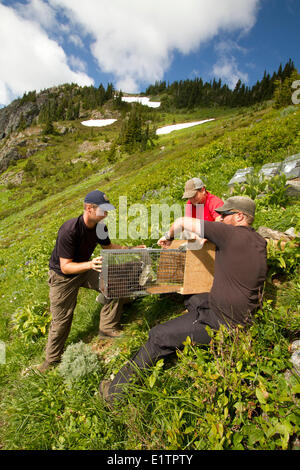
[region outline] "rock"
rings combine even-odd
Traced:
[[[257,233],[260,235],[264,238],[266,238],[276,240],[280,240],[289,241],[295,237],[293,237],[291,236],[279,231],[273,230],[267,227],[262,226],[258,228]]]
[[[296,372],[299,377],[300,375],[300,350],[299,348],[292,354],[291,359],[291,363],[292,361],[294,371]]]
[[[69,128],[64,126],[57,126],[58,130],[61,135],[65,135],[69,132]]]
[[[17,186],[21,184],[23,179],[24,171],[22,170],[16,173],[12,172],[10,172],[7,173],[1,177],[0,182],[2,184],[11,184]]]
[[[86,154],[91,153],[97,151],[101,151],[110,150],[111,146],[111,142],[106,142],[102,140],[96,143],[95,143],[88,141],[84,141],[78,148],[78,152],[81,153]]]
[[[261,169],[259,173],[259,176],[263,176],[267,178],[271,178],[279,174],[281,170],[282,164],[282,162],[277,162],[275,163],[271,163],[264,165]]]
[[[236,183],[242,183],[247,181],[246,177],[248,174],[252,174],[254,172],[254,168],[253,167],[250,167],[246,168],[237,170],[235,174],[228,184],[228,186],[231,186],[235,184]]]
[[[291,227],[291,228],[285,231],[284,233],[288,236],[293,238],[300,237],[300,233],[296,233],[294,227]]]
[[[39,141],[38,139],[26,139],[27,136],[31,136],[40,131],[37,129],[31,130],[27,129],[26,131],[18,133],[12,133],[2,146],[0,150],[0,174],[7,170],[11,163],[21,159],[25,159],[30,157],[38,151],[48,146],[47,144]]]
[[[287,191],[287,195],[290,196],[295,197],[299,197],[300,195],[300,178],[296,179],[287,181],[287,186],[288,184]]]
[[[296,350],[300,350],[300,340],[297,340],[292,343],[290,348],[292,353],[298,351]]]
[[[9,166],[12,162],[16,162],[18,160],[26,158],[26,155],[23,154],[18,151],[18,148],[10,148],[5,152],[0,151],[0,173],[6,171]]]
[[[110,167],[100,170],[98,174],[100,175],[105,174],[109,172],[113,169],[113,167]]]
[[[4,108],[0,109],[0,132],[3,138],[10,134],[11,132],[15,132],[21,125],[26,127],[30,126],[38,115],[40,110],[40,108],[37,103],[32,101],[26,102],[22,104],[21,101],[18,99],[12,102],[11,104]]]
[[[284,161],[282,165],[281,172],[284,173],[287,178],[290,179],[300,178],[300,154],[296,154],[291,156],[284,160]]]

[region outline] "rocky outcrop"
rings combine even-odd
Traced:
[[[290,196],[296,197],[300,197],[300,178],[298,178],[296,179],[287,181],[288,186],[287,190],[287,194]]]
[[[257,229],[257,233],[261,235],[263,238],[275,240],[280,240],[288,242],[294,239],[296,235],[290,230],[291,231],[282,232],[271,229],[267,227],[261,226]]]
[[[0,148],[0,173],[5,172],[10,165],[18,160],[28,158],[35,153],[48,145],[44,142],[40,141],[35,135],[40,133],[40,128],[31,128],[19,133],[14,133],[10,135],[10,137],[5,140],[3,144]]]
[[[0,109],[0,139],[5,138],[13,132],[29,127],[33,123],[34,119],[38,116],[41,109],[47,99],[46,93],[42,93],[33,98],[31,102],[30,100],[25,101],[21,99],[14,100],[11,104],[4,108]]]
[[[14,186],[17,186],[21,184],[23,180],[24,172],[25,171],[21,170],[16,173],[12,172],[8,172],[6,173],[1,177],[0,178],[0,184],[2,184],[6,185],[10,184]]]

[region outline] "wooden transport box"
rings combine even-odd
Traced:
[[[182,288],[177,292],[181,294],[186,295],[201,293],[210,291],[213,283],[214,277],[215,249],[215,245],[212,243],[207,241],[201,250],[192,250],[188,249],[186,252],[185,268],[184,273],[184,280]],[[172,243],[170,248],[176,249],[182,244],[186,242],[186,240],[174,240]]]

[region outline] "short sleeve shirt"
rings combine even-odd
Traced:
[[[102,246],[107,246],[111,244],[106,225],[103,224],[103,230],[97,230],[97,226],[91,229],[86,226],[83,219],[83,215],[66,221],[59,229],[55,246],[50,259],[49,267],[61,276],[71,277],[75,275],[64,275],[60,268],[60,258],[71,259],[75,262],[85,262],[89,260],[95,249],[98,244]]]
[[[204,205],[204,208],[203,219],[209,221],[215,221],[218,216],[221,216],[214,210],[216,209],[224,204],[222,200],[216,196],[212,194],[207,191],[206,201]],[[196,206],[192,204],[190,200],[188,200],[185,210],[185,215],[186,217],[199,218],[197,211],[197,207]]]
[[[222,223],[204,221],[204,237],[216,245],[215,272],[213,285],[209,296],[210,306],[220,319],[232,325],[245,325],[251,321],[251,314],[259,306],[260,298],[267,272],[267,265],[266,242],[252,227],[226,225]]]

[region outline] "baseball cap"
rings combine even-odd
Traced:
[[[101,208],[102,210],[106,211],[115,210],[116,208],[111,204],[110,203],[106,195],[102,192],[98,190],[94,190],[87,194],[84,200],[85,203],[90,204],[94,204]]]
[[[214,210],[217,212],[221,214],[228,211],[234,211],[241,212],[250,216],[254,217],[255,213],[256,205],[254,201],[251,198],[243,196],[235,196],[228,198],[224,203],[224,205]]]
[[[194,197],[198,189],[202,189],[205,185],[201,179],[199,178],[193,178],[189,180],[188,180],[185,185],[185,191],[182,197],[182,199],[188,199]]]

